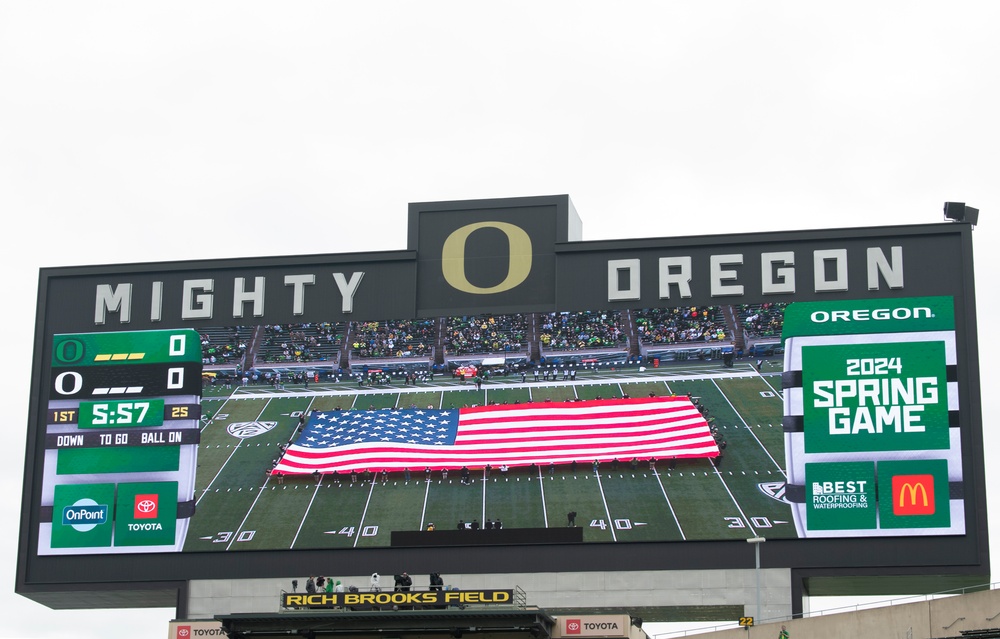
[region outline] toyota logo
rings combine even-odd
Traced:
[[[156,510],[157,505],[155,501],[149,499],[145,499],[136,503],[136,511],[143,513],[150,513]]]
[[[190,635],[190,628],[184,627],[186,628],[179,628],[177,631],[177,636],[183,638],[189,637]]]

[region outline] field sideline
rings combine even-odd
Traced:
[[[455,529],[459,522],[501,520],[505,528],[566,527],[568,512],[577,512],[575,525],[583,527],[584,542],[612,543],[621,542],[743,539],[755,536],[795,537],[789,505],[775,498],[784,484],[784,439],[781,427],[780,362],[768,361],[761,374],[742,360],[731,369],[712,362],[674,364],[661,368],[584,371],[574,381],[522,382],[519,376],[493,378],[477,390],[473,382],[441,378],[414,386],[359,387],[356,381],[289,386],[205,387],[196,484],[197,509],[186,538],[185,551],[251,550],[298,548],[340,548],[388,546],[391,530],[424,530],[432,521],[438,529]],[[708,408],[708,417],[726,443],[723,459],[678,460],[673,468],[663,460],[657,466],[602,463],[596,474],[589,462],[514,469],[504,475],[473,468],[475,481],[465,486],[454,471],[445,478],[437,471],[428,479],[414,468],[408,481],[401,471],[352,483],[349,476],[289,477],[280,482],[267,473],[294,431],[302,411],[420,407],[450,408],[476,404],[618,397],[625,393],[631,396],[689,394]]]

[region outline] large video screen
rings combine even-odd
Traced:
[[[454,204],[411,209],[410,248],[394,253],[55,269],[42,273],[19,568],[19,590],[65,589],[69,584],[306,574],[318,556],[342,573],[378,561],[455,571],[500,572],[545,561],[548,570],[741,566],[746,539],[760,537],[785,545],[777,562],[801,569],[912,567],[938,572],[985,570],[981,433],[969,229],[954,225],[668,240],[579,243],[566,202],[530,199],[489,207]],[[932,246],[949,265],[920,260]]]
[[[737,539],[756,534],[781,537],[964,534],[962,491],[952,500],[950,485],[962,485],[961,436],[951,417],[958,396],[947,370],[957,364],[951,298],[905,298],[848,304],[802,303],[474,316],[427,320],[332,323],[55,335],[41,507],[54,513],[39,524],[38,554],[112,553],[389,547],[395,531],[579,528],[584,543]],[[427,360],[428,345],[442,342],[448,354],[441,365]],[[539,344],[527,345],[528,326],[538,326]],[[627,335],[639,339],[639,353],[630,355]],[[244,367],[249,344],[257,344],[251,365]],[[739,347],[727,317],[742,331]]]

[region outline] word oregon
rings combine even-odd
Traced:
[[[888,431],[899,433],[925,432],[925,424],[920,423],[925,405],[936,405],[939,400],[938,378],[932,377],[909,378],[854,379],[844,380],[818,380],[813,382],[814,408],[829,409],[829,431],[831,435],[852,434],[863,432],[878,434]],[[854,406],[845,406],[845,400],[850,400]]]
[[[822,310],[811,313],[810,320],[815,323],[862,321],[879,320],[902,320],[928,318],[932,318],[933,314],[930,308],[925,307],[909,308],[902,307],[889,309],[861,309],[828,311]]]

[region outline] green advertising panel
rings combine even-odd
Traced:
[[[77,548],[110,547],[112,542],[113,521],[115,497],[115,484],[92,484],[60,485],[55,487],[51,537],[51,547],[56,548]]]
[[[115,524],[115,546],[165,546],[174,544],[177,518],[177,496],[178,488],[176,482],[139,482],[118,484],[117,514]]]
[[[964,534],[965,526],[961,487],[962,481],[962,450],[958,414],[957,356],[953,300],[944,296],[877,300],[791,303],[786,309],[784,325],[783,422],[787,475],[786,493],[793,503],[793,516],[799,537],[866,536],[927,534]]]
[[[929,342],[869,343],[814,346],[804,346],[802,350],[803,374],[803,398],[806,452],[833,452],[944,449],[949,447],[945,354],[943,341]]]
[[[816,463],[806,464],[808,521],[811,529],[826,530],[855,529],[875,529],[877,525],[877,513],[875,467],[874,462],[843,462],[839,463]]]
[[[878,464],[880,527],[885,528],[947,528],[950,524],[948,465],[945,460],[911,460],[907,461],[883,461]]]

